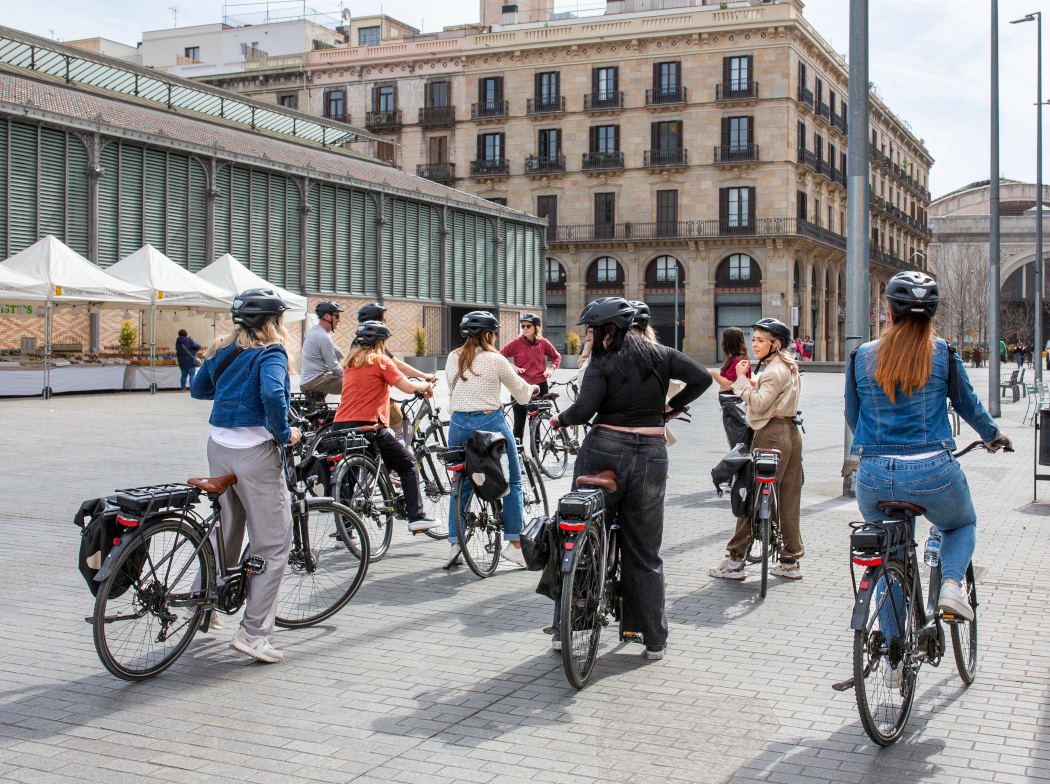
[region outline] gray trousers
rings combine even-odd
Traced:
[[[343,384],[343,374],[332,371],[328,371],[320,376],[314,378],[307,382],[300,382],[300,390],[303,392],[322,392],[326,395],[341,395]]]
[[[207,449],[211,476],[236,475],[239,480],[220,497],[222,525],[227,566],[239,564],[246,527],[250,546],[250,553],[263,559],[266,565],[263,573],[248,577],[246,603],[241,625],[248,634],[255,636],[268,636],[273,632],[279,591],[292,543],[292,522],[290,500],[284,474],[282,449],[272,440],[251,448],[233,449],[222,446],[209,439]]]

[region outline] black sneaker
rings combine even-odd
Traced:
[[[650,660],[661,660],[665,654],[666,644],[661,644],[657,645],[647,645],[645,651],[646,658]]]

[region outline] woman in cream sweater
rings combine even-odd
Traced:
[[[507,359],[496,350],[494,342],[500,327],[495,315],[485,311],[472,311],[463,318],[460,325],[461,334],[467,338],[464,345],[449,355],[445,371],[450,390],[450,407],[452,412],[448,437],[449,447],[462,446],[474,431],[500,432],[506,437],[510,490],[503,502],[504,536],[508,543],[502,555],[519,566],[525,565],[520,552],[519,536],[524,524],[524,508],[520,466],[514,436],[501,409],[501,387],[506,386],[516,401],[524,406],[540,389],[524,381]],[[454,517],[455,510],[450,505],[449,524],[451,550],[448,566],[457,565],[461,560],[461,548],[457,538]]]

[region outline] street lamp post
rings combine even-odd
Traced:
[[[1035,12],[1017,20],[1013,20],[1010,24],[1016,24],[1033,21],[1037,22],[1037,134],[1036,163],[1037,172],[1036,183],[1036,226],[1035,253],[1036,257],[1035,274],[1035,313],[1033,359],[1035,380],[1038,384],[1042,380],[1043,320],[1043,299],[1044,295],[1042,239],[1042,208],[1043,204],[1042,183],[1042,152],[1041,148],[1042,134],[1041,122],[1042,112],[1041,69],[1041,12]]]
[[[999,351],[1000,335],[1000,204],[999,139],[998,0],[991,0],[990,73],[990,175],[989,198],[990,220],[989,247],[989,303],[988,326],[989,350],[989,377],[988,410],[991,416],[997,418],[1001,416],[1000,379],[1000,355]]]

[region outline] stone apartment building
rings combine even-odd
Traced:
[[[845,170],[847,147],[847,64],[805,19],[800,2],[680,5],[680,0],[615,0],[603,16],[579,18],[546,12],[547,21],[534,21],[538,8],[502,6],[501,22],[381,42],[376,46],[348,45],[303,54],[308,112],[361,125],[390,142],[366,142],[371,152],[399,168],[548,220],[546,263],[546,330],[551,339],[562,342],[586,301],[615,293],[649,303],[660,338],[707,362],[720,360],[719,337],[727,325],[747,327],[762,315],[780,318],[816,340],[816,359],[844,358]],[[930,154],[916,134],[872,92],[870,121],[871,211],[870,254],[873,295],[898,270],[927,263]],[[487,23],[495,11],[482,3]]]

